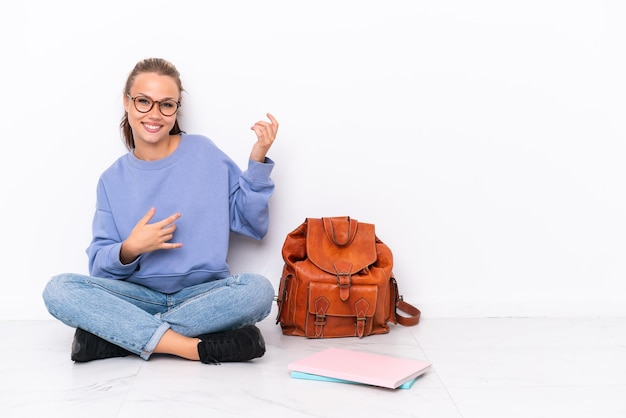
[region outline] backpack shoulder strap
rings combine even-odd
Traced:
[[[421,316],[421,312],[418,308],[404,300],[402,295],[399,294],[397,282],[395,277],[390,277],[394,295],[394,318],[396,323],[405,326],[414,326],[418,324]],[[400,315],[399,311],[400,311],[407,315]]]

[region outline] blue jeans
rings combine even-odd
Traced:
[[[166,294],[126,281],[92,277],[84,275],[68,273],[55,276],[48,282],[43,292],[43,299],[50,314],[68,326],[85,330],[132,352],[147,360],[166,331],[170,329],[183,335],[193,337],[203,334],[238,328],[248,324],[259,322],[269,315],[274,297],[273,285],[264,277],[257,274],[236,274],[223,279],[188,287],[172,294]]]

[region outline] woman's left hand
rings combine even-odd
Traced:
[[[266,156],[276,137],[279,125],[277,120],[268,112],[267,116],[271,122],[263,121],[257,121],[251,128],[255,133],[257,137],[257,141],[254,145],[250,157],[250,159],[260,162],[264,162]]]

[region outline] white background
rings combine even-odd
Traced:
[[[104,2],[25,0],[0,5],[2,160],[2,296],[0,319],[49,319],[40,294],[50,276],[64,272],[85,273],[98,175],[125,151],[118,126],[122,113],[122,87],[135,62],[150,56],[164,57],[178,66],[186,91],[180,117],[184,131],[208,135],[243,167],[255,137],[249,127],[269,111],[280,120],[279,136],[269,155],[276,161],[270,232],[263,242],[234,238],[230,260],[233,271],[263,272],[277,287],[282,267],[281,249],[285,235],[308,217],[347,215],[376,225],[377,235],[392,248],[401,294],[430,317],[626,315],[626,171],[625,158],[626,70],[626,5],[621,0],[453,1],[129,1],[111,0]]]

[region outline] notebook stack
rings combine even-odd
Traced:
[[[336,348],[329,348],[291,363],[287,366],[292,378],[370,385],[394,389],[407,389],[411,387],[417,378],[429,369],[432,363],[425,361],[420,361],[390,356]]]

